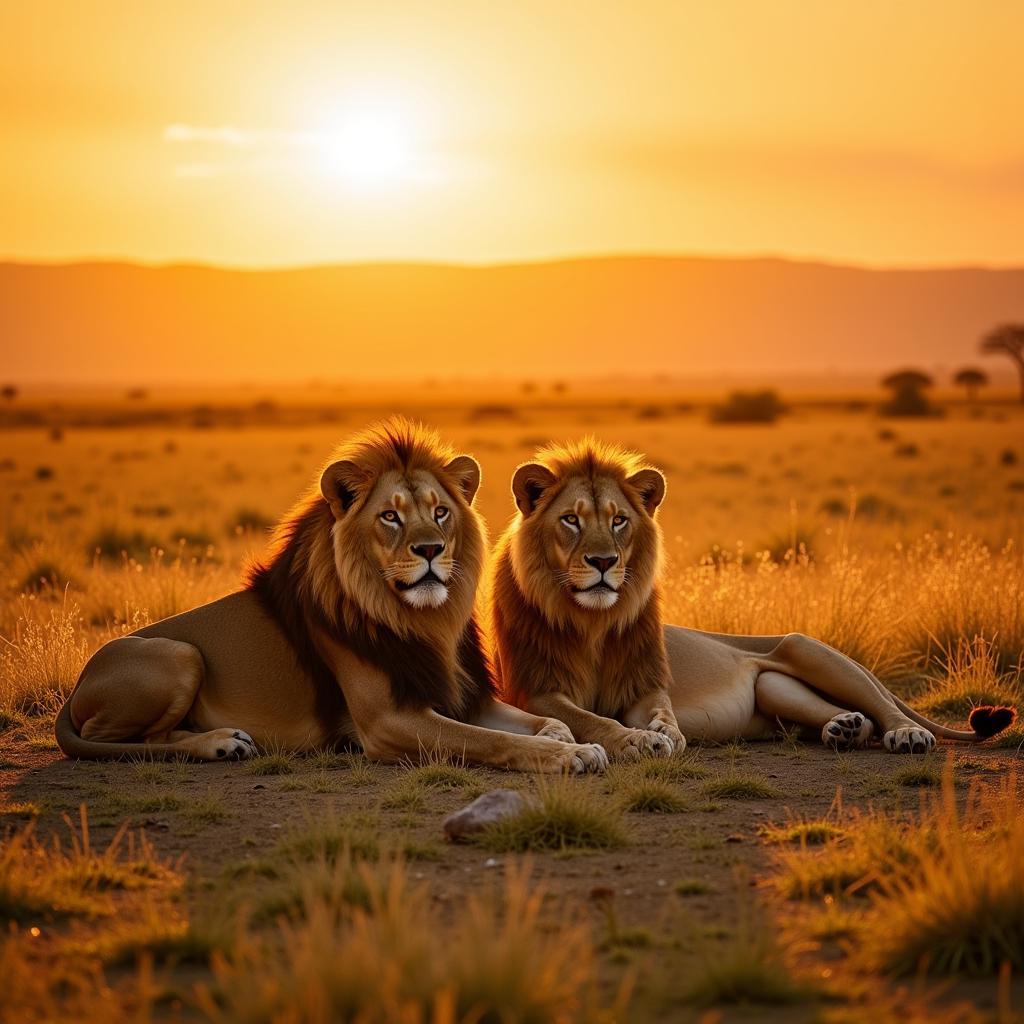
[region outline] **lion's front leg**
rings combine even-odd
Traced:
[[[380,715],[361,733],[364,749],[369,759],[392,763],[423,757],[462,760],[468,763],[527,771],[576,774],[604,771],[608,763],[608,755],[600,745],[592,743],[567,743],[544,736],[515,734],[450,719],[429,709],[419,710],[396,710]]]
[[[553,716],[566,724],[577,741],[595,743],[604,747],[613,761],[635,761],[645,756],[664,757],[671,755],[673,748],[673,741],[660,731],[627,726],[617,721],[580,708],[565,694],[552,692],[533,695],[528,702],[528,709],[535,714]]]
[[[680,753],[685,749],[686,741],[679,727],[668,690],[659,688],[652,691],[631,708],[626,711],[622,720],[627,726],[661,734],[671,742],[673,753]]]
[[[556,718],[538,716],[496,699],[490,699],[484,705],[474,723],[487,728],[512,733],[546,737],[566,743],[576,743],[575,737],[567,725]]]

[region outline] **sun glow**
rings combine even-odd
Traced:
[[[375,186],[391,184],[414,177],[415,168],[413,135],[409,121],[396,111],[384,109],[365,109],[348,115],[318,134],[318,144],[329,172],[350,183],[365,186]]]

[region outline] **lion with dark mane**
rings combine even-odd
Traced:
[[[600,742],[613,758],[632,759],[644,753],[659,755],[684,746],[683,736],[723,742],[769,735],[785,724],[813,729],[834,749],[859,748],[878,733],[886,750],[921,753],[934,747],[936,736],[974,742],[995,735],[1014,721],[1013,708],[975,707],[970,716],[971,731],[949,729],[927,719],[896,697],[867,669],[824,643],[798,633],[781,636],[729,636],[661,624],[658,572],[662,543],[655,516],[666,492],[665,477],[634,454],[588,440],[573,446],[547,448],[515,472],[512,489],[519,512],[497,545],[490,591],[496,662],[506,698],[524,709],[564,720],[578,739]]]
[[[607,755],[596,745],[575,743],[563,723],[525,713],[496,699],[473,610],[485,552],[484,527],[472,504],[480,481],[480,468],[469,455],[456,455],[432,433],[399,419],[359,434],[341,446],[309,492],[281,522],[268,560],[253,567],[242,590],[109,642],[90,659],[55,724],[58,743],[67,756],[84,758],[181,757],[206,760],[247,757],[267,745],[294,751],[359,746],[373,759],[394,761],[423,753],[518,769],[579,772],[603,768]]]

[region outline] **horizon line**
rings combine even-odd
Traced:
[[[966,271],[1000,272],[1024,270],[1024,256],[1019,263],[989,263],[975,260],[947,263],[874,264],[833,258],[768,252],[728,253],[657,250],[608,250],[501,260],[462,260],[390,258],[313,261],[309,262],[252,264],[185,259],[153,260],[120,255],[40,259],[28,259],[17,256],[0,255],[0,266],[63,269],[79,267],[118,266],[159,270],[170,269],[193,269],[243,273],[274,273],[358,267],[406,267],[442,269],[485,270],[515,267],[548,266],[571,263],[625,261],[648,262],[691,261],[728,263],[780,263],[873,273],[905,272],[910,273]]]

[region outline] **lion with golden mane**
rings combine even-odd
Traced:
[[[599,746],[576,743],[563,723],[529,714],[497,701],[473,611],[485,550],[485,531],[473,501],[481,478],[478,464],[468,455],[456,455],[432,433],[400,419],[359,434],[340,447],[312,489],[281,522],[269,559],[253,567],[243,590],[106,643],[90,660],[56,721],[56,739],[67,756],[80,758],[185,757],[200,760],[243,758],[268,745],[298,751],[359,745],[372,760],[395,761],[422,753],[517,769],[580,772],[601,769],[608,759]]]
[[[657,576],[662,545],[656,514],[667,490],[663,475],[631,452],[589,441],[545,449],[515,472],[512,487],[518,513],[498,543],[493,563],[490,595],[496,664],[505,696],[522,709],[564,720],[578,740],[600,742],[613,758],[632,759],[644,753],[663,755],[684,746],[683,736],[721,742],[766,737],[784,724],[814,729],[832,749],[862,748],[878,732],[886,749],[893,752],[924,752],[934,747],[936,737],[980,742],[1013,723],[1013,709],[978,707],[970,715],[971,731],[953,730],[929,721],[892,694],[870,671],[828,645],[798,633],[781,636],[730,636],[662,624]]]

